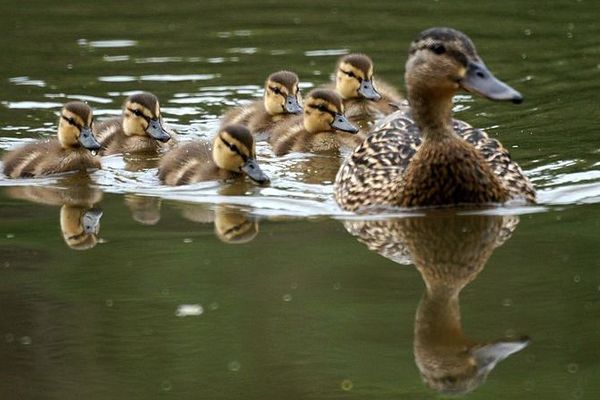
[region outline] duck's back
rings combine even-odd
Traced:
[[[24,177],[32,177],[72,171],[86,170],[89,168],[100,168],[100,163],[86,148],[63,149],[58,140],[54,138],[41,140],[21,147],[8,153],[3,159],[4,169],[4,173],[8,176],[13,178]]]
[[[405,183],[405,173],[410,161],[421,145],[422,141],[419,130],[406,107],[388,116],[377,126],[373,132],[345,161],[336,178],[335,193],[337,202],[348,210],[355,210],[362,207],[375,206],[397,206],[402,204],[400,192]],[[509,153],[497,140],[490,138],[485,132],[459,120],[453,120],[453,127],[457,135],[474,147],[488,164],[492,171],[499,179],[507,192],[510,199],[523,199],[529,202],[535,202],[535,190],[518,165],[512,161]]]
[[[100,151],[100,155],[106,155],[130,153],[147,153],[151,154],[160,152],[171,147],[174,141],[173,136],[168,143],[162,143],[146,135],[126,135],[122,127],[123,121],[122,117],[113,118],[97,123],[94,127],[94,134],[102,147]]]
[[[186,143],[168,152],[161,160],[159,164],[159,179],[164,183],[172,186],[189,184],[202,181],[210,180],[225,179],[233,173],[220,169],[213,161],[210,143],[203,141],[196,141],[194,142]]]

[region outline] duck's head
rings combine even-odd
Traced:
[[[450,98],[461,89],[478,94],[488,99],[502,101],[523,102],[521,94],[495,77],[488,69],[477,53],[474,44],[464,33],[451,28],[438,28],[430,28],[420,33],[410,46],[405,76],[409,98],[416,96],[421,96]]]
[[[154,139],[161,142],[165,142],[169,141],[171,137],[167,130],[163,127],[159,101],[156,96],[147,92],[142,92],[130,96],[125,102],[123,112],[123,129],[126,135],[131,136],[135,135],[144,136],[149,136]]]
[[[324,89],[315,89],[308,94],[304,103],[304,127],[308,132],[313,133],[338,130],[350,133],[358,133],[358,128],[349,122],[344,115],[344,108],[342,99],[335,91]]]
[[[96,139],[92,132],[93,114],[92,109],[85,103],[78,101],[73,101],[64,105],[60,112],[60,117],[58,127],[58,138],[63,148],[74,148],[82,146],[90,151],[95,152],[100,149],[101,145]]]
[[[238,124],[232,124],[224,127],[214,138],[212,154],[214,161],[218,167],[233,172],[245,174],[254,181],[261,184],[268,183],[270,179],[263,173],[256,160],[255,141],[247,128]]]
[[[270,115],[283,114],[298,114],[302,112],[302,108],[299,102],[299,78],[295,73],[288,71],[280,71],[270,75],[265,82],[264,104],[267,111]]]
[[[226,243],[237,244],[241,244],[249,242],[255,238],[259,231],[258,221],[255,220],[242,210],[229,208],[230,207],[218,206],[215,212],[215,219],[214,223],[215,227],[215,233],[220,240]]]
[[[350,54],[341,58],[338,62],[336,73],[336,90],[344,99],[363,98],[370,100],[377,101],[381,99],[381,96],[375,88],[373,84],[373,62],[369,57],[363,54]]]
[[[100,224],[100,220],[102,216],[102,211],[95,208],[90,208],[65,204],[61,207],[60,216],[60,221],[61,229],[65,243],[71,248],[77,250],[84,250],[92,248],[97,244]]]

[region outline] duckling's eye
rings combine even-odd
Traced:
[[[279,88],[275,87],[269,87],[272,92],[278,95],[282,95],[283,94],[282,92]]]
[[[320,105],[316,106],[317,109],[322,112],[329,112],[328,108],[325,106],[323,105]]]
[[[446,49],[444,45],[439,43],[436,43],[430,46],[430,50],[434,52],[435,54],[440,55],[445,53],[446,51]]]
[[[358,76],[351,71],[348,71],[341,69],[341,72],[352,78],[354,78],[360,80],[361,80]]]
[[[61,118],[65,120],[65,121],[71,125],[76,126],[77,126],[76,122],[73,117],[68,117],[64,115],[61,114]]]

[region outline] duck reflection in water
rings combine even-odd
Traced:
[[[423,278],[426,289],[416,312],[414,335],[414,349],[415,362],[426,385],[435,390],[447,394],[459,395],[468,393],[480,386],[498,362],[526,347],[530,341],[527,337],[509,338],[488,341],[471,339],[462,330],[459,297],[461,291],[476,278],[495,249],[509,239],[519,220],[515,217],[471,215],[459,215],[440,212],[440,214],[381,221],[351,221],[345,223],[347,230],[370,248],[398,263],[413,263]]]
[[[161,215],[160,211],[161,209],[161,199],[157,197],[137,195],[135,194],[126,194],[124,197],[124,202],[130,213],[134,221],[144,225],[155,225],[160,221]]]
[[[182,212],[182,216],[186,219],[194,222],[203,223],[214,223],[214,230],[215,234],[222,242],[232,244],[241,244],[250,242],[256,237],[259,231],[258,221],[246,212],[236,207],[225,205],[217,205],[213,210],[210,206],[201,204],[181,204]]]
[[[8,188],[6,193],[13,198],[29,201],[40,204],[56,206],[60,206],[60,226],[64,242],[73,250],[86,250],[95,247],[98,242],[98,236],[102,211],[94,206],[102,199],[102,192],[96,189],[91,188],[86,184],[68,185],[67,189],[51,187],[39,187],[25,186]]]

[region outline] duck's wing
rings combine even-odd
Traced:
[[[395,206],[398,202],[397,193],[403,182],[404,172],[410,160],[421,143],[419,132],[414,123],[404,111],[397,111],[383,121],[375,131],[345,159],[336,177],[335,194],[337,202],[346,210],[353,211],[373,205],[382,206]]]

